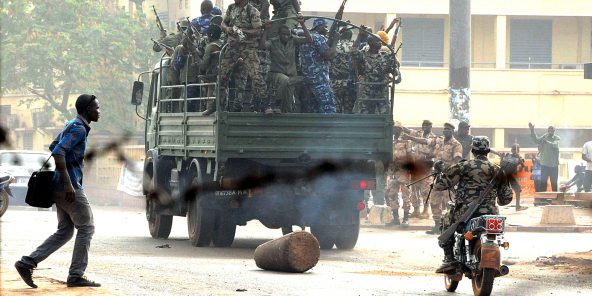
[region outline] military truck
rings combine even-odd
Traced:
[[[392,114],[330,114],[296,113],[271,114],[225,111],[223,95],[187,97],[187,87],[198,87],[202,89],[201,94],[207,93],[205,88],[216,87],[217,82],[180,85],[165,85],[165,78],[170,70],[170,59],[165,56],[149,73],[150,83],[144,114],[138,113],[144,90],[143,82],[135,80],[132,95],[132,104],[136,105],[136,113],[145,120],[145,152],[143,190],[147,198],[146,213],[151,236],[155,238],[167,238],[171,231],[173,216],[186,216],[190,241],[194,246],[203,247],[207,246],[228,247],[233,243],[236,227],[256,219],[269,228],[282,230],[284,234],[292,231],[292,226],[309,227],[323,249],[331,249],[334,245],[341,249],[353,249],[358,239],[360,223],[359,212],[365,209],[364,190],[376,189],[377,172],[383,175],[384,168],[392,159]],[[208,117],[191,107],[215,99],[218,111]],[[253,176],[276,176],[269,182],[257,182],[238,188],[226,185],[248,180],[259,180]],[[390,92],[391,112],[394,98],[394,82]],[[204,190],[206,184],[218,184],[214,190]],[[196,189],[191,197],[185,198],[187,190]],[[179,96],[171,95],[176,89]]]

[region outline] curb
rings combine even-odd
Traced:
[[[587,226],[506,226],[505,229],[508,232],[526,232],[559,233],[588,233],[592,232],[592,226],[585,225]],[[410,225],[406,227],[400,226],[386,226],[383,224],[361,224],[360,228],[377,229],[389,230],[398,231],[424,231],[431,230],[433,226],[417,225]]]

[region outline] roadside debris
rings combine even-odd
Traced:
[[[287,272],[302,273],[314,267],[318,262],[320,255],[320,248],[317,239],[310,233],[303,231],[298,231],[286,235],[277,239],[267,242],[257,247],[255,251],[254,258],[257,265],[260,269]]]

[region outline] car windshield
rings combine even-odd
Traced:
[[[5,166],[21,166],[35,169],[39,169],[43,163],[47,160],[47,156],[44,154],[38,153],[40,154],[32,153],[4,153],[0,155],[0,165]]]

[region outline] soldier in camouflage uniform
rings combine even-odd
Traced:
[[[249,0],[248,2],[260,12],[260,16],[262,21],[266,21],[270,20],[269,8],[270,6],[269,0]]]
[[[391,207],[394,218],[390,225],[398,225],[402,222],[399,221],[399,208],[400,208],[398,195],[399,189],[402,193],[402,197],[404,214],[402,224],[405,226],[409,225],[410,195],[409,187],[404,186],[410,181],[410,172],[403,167],[404,163],[408,162],[412,156],[412,144],[410,141],[401,139],[400,136],[402,132],[402,125],[397,121],[393,130],[394,137],[393,148],[393,162],[389,168],[389,173],[386,194],[388,205]]]
[[[357,71],[360,76],[358,80],[358,95],[353,108],[353,113],[364,114],[385,114],[390,112],[389,87],[390,75],[396,75],[397,71],[396,66],[397,65],[395,56],[390,52],[380,52],[382,44],[380,38],[375,35],[371,35],[369,39],[369,47],[367,51],[356,51],[355,57],[357,66]],[[365,31],[361,30],[355,43],[353,48],[357,48]]]
[[[355,76],[352,70],[352,47],[353,49],[352,32],[350,29],[343,29],[340,35],[340,39],[337,44],[335,57],[331,61],[330,71],[331,85],[335,95],[337,113],[342,113],[351,114],[352,112],[355,100],[354,79]]]
[[[329,62],[335,54],[336,50],[335,48],[336,42],[330,47],[327,39],[324,35],[328,33],[327,24],[324,19],[315,19],[311,30],[313,42],[304,44],[300,48],[300,57],[301,69],[305,83],[312,93],[314,97],[314,101],[310,102],[315,106],[307,106],[316,113],[326,113],[324,114],[336,113],[334,94],[331,88],[331,84],[329,76]]]
[[[225,98],[230,75],[237,61],[242,60],[245,68],[252,81],[254,96],[250,99],[243,98],[241,101],[235,101],[233,105],[229,107],[230,111],[239,112],[248,112],[253,111],[258,102],[265,98],[267,91],[265,82],[261,76],[259,70],[260,63],[257,51],[262,24],[259,11],[245,0],[235,0],[235,3],[230,5],[227,10],[221,26],[223,30],[227,35],[227,46],[222,58],[220,71],[221,75],[220,86],[220,90],[221,96]],[[244,91],[244,89],[237,89],[238,93]]]
[[[441,160],[446,167],[458,163],[462,158],[462,146],[453,136],[454,126],[448,122],[444,124],[443,136],[427,140],[427,139],[413,137],[409,137],[409,139],[417,143],[426,144],[433,147],[434,155],[436,160]],[[435,234],[439,232],[441,224],[442,211],[445,210],[448,200],[452,198],[452,192],[449,191],[447,195],[445,192],[435,192],[433,191],[430,197],[430,205],[432,212],[432,217],[434,221],[434,227],[426,233],[431,234]]]
[[[276,20],[282,18],[295,17],[301,12],[299,0],[271,0],[270,2],[273,7],[273,15],[272,20]],[[275,37],[279,31],[279,29],[282,25],[286,25],[290,30],[296,29],[299,24],[296,18],[286,20],[273,22],[270,32],[270,37]]]
[[[414,210],[409,217],[416,218],[429,219],[428,209],[430,204],[424,206],[423,211],[420,216],[420,206],[427,197],[432,180],[432,178],[427,178],[415,184],[412,188],[413,192],[411,202],[413,206]],[[414,143],[413,151],[415,160],[422,166],[431,168],[433,164],[434,152],[434,147],[426,144]],[[424,120],[422,123],[422,129],[417,131],[405,128],[404,127],[404,132],[412,136],[430,140],[437,137],[432,131],[432,122],[428,120]]]
[[[219,55],[223,45],[222,39],[220,39],[222,31],[220,27],[216,25],[213,25],[208,28],[207,32],[208,44],[206,45],[202,63],[201,65],[200,72],[205,77],[203,82],[210,83],[216,83],[219,69],[218,68],[218,63]],[[207,97],[215,97],[215,86],[207,86]],[[206,110],[215,110],[215,100],[209,99],[207,102],[207,106]],[[212,113],[207,111],[202,114],[205,115],[209,115]]]
[[[489,142],[488,137],[478,136],[473,138],[472,150],[474,159],[458,163],[447,168],[436,179],[434,183],[434,189],[438,192],[446,190],[450,190],[456,187],[456,195],[454,204],[444,216],[442,226],[442,231],[446,229],[456,222],[465,213],[470,202],[479,198],[480,193],[486,189],[493,178],[497,175],[500,168],[488,161],[487,155],[490,151],[489,146]],[[501,182],[497,181],[495,186],[485,198],[473,215],[473,217],[489,214],[500,214],[496,205],[496,200],[501,205],[508,205],[512,200],[512,191],[507,182]],[[440,245],[444,250],[445,257],[442,264],[436,272],[441,273],[445,273],[456,267],[453,251],[454,238],[452,235],[449,240]]]

